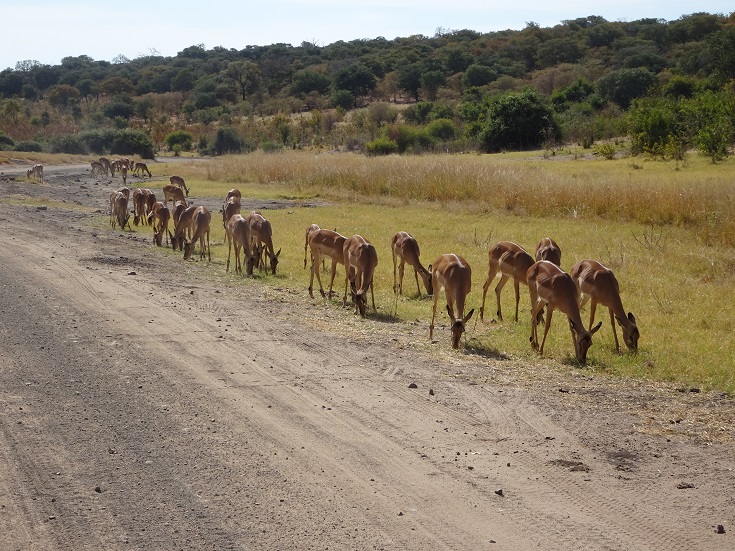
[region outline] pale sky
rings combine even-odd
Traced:
[[[250,45],[267,45],[285,43],[297,46],[305,41],[324,46],[340,40],[370,39],[382,36],[388,40],[415,35],[433,36],[438,28],[449,30],[469,29],[483,33],[507,29],[520,30],[532,21],[543,27],[551,27],[565,20],[595,15],[610,21],[629,21],[645,18],[654,18],[672,21],[689,14],[699,12],[727,15],[735,10],[732,0],[600,0],[596,1],[546,0],[504,1],[476,0],[260,0],[253,2],[238,0],[170,0],[166,2],[131,0],[119,3],[90,0],[0,0],[0,12],[3,22],[0,38],[0,69],[14,68],[17,61],[36,60],[44,64],[58,65],[63,57],[87,55],[95,60],[111,60],[121,54],[130,59],[155,53],[166,57],[175,55],[188,46],[203,44],[207,50],[216,46],[241,50]]]

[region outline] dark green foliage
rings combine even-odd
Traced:
[[[347,110],[353,108],[356,100],[353,94],[348,90],[337,89],[332,92],[330,99],[332,107],[341,108]]]
[[[23,152],[43,152],[44,148],[42,144],[35,141],[31,141],[26,140],[15,143],[14,151]]]
[[[165,144],[171,149],[176,145],[180,146],[182,150],[187,151],[191,149],[193,139],[193,135],[189,132],[181,130],[169,133],[164,139]]]
[[[212,146],[212,153],[216,155],[222,155],[230,153],[240,153],[243,149],[244,144],[243,139],[235,129],[231,127],[222,127],[217,130]]]
[[[428,134],[435,139],[442,141],[446,141],[454,139],[457,134],[457,130],[453,122],[448,119],[436,119],[429,124],[426,129]]]
[[[84,155],[89,154],[89,150],[88,146],[83,139],[81,135],[75,134],[71,135],[57,136],[50,141],[49,150],[52,153],[58,153],[77,154]]]
[[[133,104],[122,101],[113,101],[104,106],[103,111],[104,115],[110,119],[114,119],[118,117],[128,120],[133,116],[135,109]]]
[[[529,88],[519,93],[511,93],[492,99],[489,105],[487,117],[487,122],[483,128],[481,137],[485,147],[486,151],[492,152],[507,149],[525,149],[539,146],[549,139],[558,140],[561,136],[560,128],[552,115],[551,109],[546,105],[538,93]]]
[[[626,110],[634,99],[644,96],[656,80],[655,75],[648,70],[643,68],[637,68],[635,69],[620,69],[612,72],[602,77],[595,83],[599,94],[604,98],[613,101]]]
[[[0,150],[12,150],[15,145],[15,141],[10,137],[0,133]]]
[[[320,94],[326,93],[329,89],[331,85],[331,80],[327,75],[310,69],[305,69],[294,74],[293,81],[291,88],[291,93],[296,96],[303,97],[311,92],[316,92]]]
[[[126,130],[115,131],[110,150],[111,154],[122,155],[138,155],[145,159],[153,159],[155,154],[155,150],[150,138],[147,133],[137,130]]]
[[[385,137],[379,137],[374,140],[365,144],[366,153],[371,156],[387,155],[397,153],[398,151],[398,145],[395,141]]]
[[[406,121],[415,124],[425,124],[429,121],[432,110],[435,105],[431,102],[419,102],[406,108],[403,112],[403,116]]]
[[[473,64],[468,67],[463,76],[463,84],[467,87],[480,87],[490,83],[498,78],[498,72],[495,68],[478,64]]]
[[[361,63],[355,63],[336,72],[333,79],[334,90],[348,90],[356,98],[367,95],[374,90],[377,84],[376,77],[369,67]]]

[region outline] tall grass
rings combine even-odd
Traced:
[[[693,228],[699,241],[709,244],[735,245],[735,189],[732,184],[732,161],[715,165],[708,160],[693,156],[684,169],[666,163],[624,160],[547,160],[519,155],[466,155],[409,157],[405,156],[371,157],[349,154],[321,154],[290,152],[278,155],[257,153],[220,159],[206,165],[206,179],[234,184],[285,185],[299,191],[318,191],[348,195],[358,194],[363,198],[391,198],[405,201],[417,199],[439,203],[460,202],[474,210],[488,211],[504,211],[527,216],[569,216],[579,218],[596,217],[658,225],[670,225]]]

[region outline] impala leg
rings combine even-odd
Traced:
[[[592,300],[590,308],[590,320],[589,329],[587,330],[591,330],[593,326],[596,312],[597,301],[593,300]]]
[[[401,261],[399,265],[399,279],[398,284],[399,294],[403,295],[402,294],[402,284],[404,276],[405,270],[405,262],[402,258]]]
[[[210,239],[210,235],[208,230],[206,233],[207,248],[208,260],[209,261],[211,262],[211,258]]]
[[[432,317],[430,327],[430,341],[433,340],[433,335],[434,325],[436,310],[438,299],[438,292],[435,292],[434,295],[433,305],[432,312]]]
[[[418,271],[414,266],[414,273],[416,281],[417,287],[418,296],[421,297],[421,290],[419,280]]]
[[[547,335],[550,328],[553,311],[553,306],[549,305],[547,310],[548,316],[545,324],[545,328],[543,338],[539,350],[539,354],[543,356],[543,350]]]
[[[619,343],[617,335],[615,319],[614,315],[613,310],[609,308],[610,318],[614,336],[615,342],[616,350],[619,354]]]
[[[500,297],[502,289],[507,282],[509,276],[503,273],[500,280],[498,284],[495,288],[495,292],[497,301],[497,313],[499,321],[503,321],[501,308],[501,304]]]
[[[489,270],[488,277],[483,286],[482,301],[480,311],[480,319],[483,320],[484,318],[484,309],[486,298],[486,294],[488,289],[491,284],[492,280],[494,279],[495,273],[491,267]]]
[[[228,243],[228,255],[226,265],[226,272],[229,272],[230,261],[232,246],[232,240],[228,233],[227,237]],[[237,257],[236,259],[236,270],[237,268]],[[236,250],[236,256],[237,254],[237,248]]]
[[[397,256],[394,251],[392,251],[393,267],[393,290],[395,294],[398,289],[397,278]]]
[[[520,281],[515,279],[514,278],[515,297],[516,301],[515,306],[515,321],[517,324],[518,320],[518,315],[520,296]]]
[[[373,281],[371,281],[370,286],[371,296],[373,309],[376,313],[377,312],[377,308],[376,307],[374,297],[374,288]]]
[[[337,265],[336,261],[332,258],[331,276],[330,280],[329,293],[329,298],[331,298],[333,294],[333,286],[336,275],[336,265]],[[323,296],[324,296],[324,292],[322,291]]]

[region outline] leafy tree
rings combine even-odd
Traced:
[[[446,77],[443,71],[439,70],[425,71],[421,76],[421,86],[425,91],[427,96],[430,101],[434,101],[436,98],[438,89],[446,83]]]
[[[420,98],[421,80],[423,69],[422,65],[417,62],[413,63],[407,64],[397,70],[397,84],[399,88],[407,93],[418,102]]]
[[[194,87],[196,80],[193,73],[190,69],[184,68],[178,71],[171,80],[171,87],[172,91],[185,92],[191,91]]]
[[[457,130],[453,122],[448,119],[436,119],[427,126],[427,131],[429,135],[438,140],[445,141],[451,140],[455,138],[457,134]]]
[[[505,149],[522,149],[539,146],[549,138],[557,140],[561,137],[560,129],[551,112],[538,93],[530,89],[526,89],[518,93],[510,93],[490,100],[487,116],[487,121],[482,131],[482,139],[486,150],[490,152]]]
[[[73,102],[78,100],[81,95],[79,90],[72,86],[64,84],[60,84],[53,87],[48,94],[48,100],[50,105],[60,110],[64,110]]]
[[[135,87],[131,81],[127,78],[119,76],[111,76],[111,77],[104,79],[98,86],[101,93],[108,95],[114,95],[123,93],[132,95],[135,91]]]
[[[237,88],[242,100],[245,100],[247,96],[256,92],[259,88],[261,84],[261,78],[260,69],[257,64],[251,61],[233,61],[228,64],[224,72],[224,77],[233,83]]]
[[[212,147],[214,154],[218,155],[222,155],[230,153],[240,153],[243,148],[243,139],[233,127],[222,127],[217,130]]]
[[[633,99],[644,96],[656,79],[655,75],[646,69],[640,68],[634,69],[620,69],[609,73],[596,81],[596,87],[600,95],[604,98],[613,101],[625,109],[629,107]]]
[[[128,102],[118,100],[108,103],[103,109],[104,115],[110,119],[121,118],[127,120],[131,118],[135,111],[134,105]]]
[[[735,78],[735,27],[731,26],[712,34],[708,39],[707,43],[709,47],[710,61],[712,67],[719,78],[723,81]]]
[[[6,98],[20,95],[23,86],[27,81],[21,73],[13,71],[3,71],[0,75],[0,94]]]
[[[186,151],[190,150],[193,142],[193,136],[190,132],[179,130],[167,134],[164,141],[168,148],[173,150],[174,147],[178,145],[182,149]]]
[[[335,90],[347,90],[354,96],[355,100],[359,97],[367,95],[373,91],[377,84],[377,79],[371,70],[365,65],[361,63],[355,63],[336,72],[333,79],[333,85]]]
[[[462,81],[465,87],[482,87],[497,79],[499,77],[497,70],[489,66],[478,64],[472,64],[467,69],[464,74]]]
[[[536,60],[537,66],[541,68],[554,66],[563,63],[577,63],[583,56],[585,52],[579,40],[571,35],[565,37],[553,38],[539,44],[536,54]]]
[[[434,105],[433,102],[419,102],[408,107],[403,111],[403,115],[406,120],[414,124],[425,124],[428,122]]]
[[[60,75],[60,70],[58,66],[40,65],[31,70],[35,85],[42,91],[49,89],[52,86],[58,83]]]
[[[320,94],[326,93],[330,89],[331,81],[328,76],[313,69],[305,69],[294,74],[291,90],[292,94],[300,97],[304,97],[311,92],[316,92]]]
[[[2,111],[3,115],[11,119],[15,125],[18,121],[18,117],[22,110],[21,104],[18,100],[12,99],[3,101]]]
[[[337,89],[332,92],[330,100],[333,107],[340,108],[347,110],[353,108],[355,105],[356,99],[354,95],[349,90]]]

